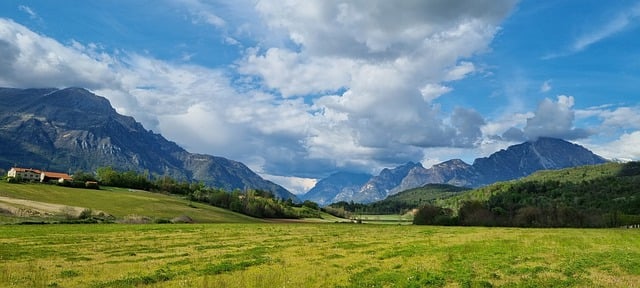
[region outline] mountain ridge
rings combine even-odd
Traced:
[[[546,137],[541,137],[537,139],[510,146],[506,149],[500,150],[488,156],[475,159],[472,165],[458,159],[453,159],[425,168],[418,163],[410,162],[392,169],[384,168],[379,175],[374,176],[349,199],[336,199],[330,202],[347,201],[352,201],[360,203],[368,203],[378,201],[402,191],[423,186],[427,184],[448,184],[463,187],[475,188],[501,181],[511,180],[527,176],[537,171],[605,163],[607,160],[595,154],[582,146],[559,139]],[[395,173],[393,177],[389,177],[391,170]],[[304,197],[313,201],[315,197]]]
[[[94,94],[83,88],[72,87],[63,89],[30,89],[0,88],[0,165],[5,166],[17,165],[63,171],[76,170],[95,171],[96,167],[107,166],[125,170],[148,171],[153,174],[170,176],[180,180],[201,181],[210,186],[230,190],[258,189],[272,191],[278,198],[297,200],[297,197],[282,187],[261,177],[240,162],[210,155],[190,153],[175,143],[166,139],[161,135],[146,129],[132,117],[118,114],[106,98]]]

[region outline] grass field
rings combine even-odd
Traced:
[[[36,201],[40,203],[48,203],[69,206],[87,208],[97,211],[102,211],[121,219],[129,215],[145,216],[154,219],[170,219],[180,216],[185,215],[200,223],[242,223],[259,222],[257,219],[208,205],[198,203],[194,203],[178,197],[136,190],[132,191],[126,189],[106,187],[100,190],[78,189],[41,184],[11,184],[0,181],[0,197]],[[21,221],[20,217],[9,217],[0,215],[0,223],[15,222]],[[29,205],[29,207],[17,207],[26,209],[37,210],[41,207],[37,205]],[[54,215],[64,213],[53,208],[49,212]],[[16,204],[3,202],[0,198],[0,204],[16,206]],[[22,217],[28,220],[35,217]],[[22,204],[17,206],[26,206]]]
[[[336,224],[282,223],[255,223],[251,224],[77,225],[0,226],[0,286],[7,287],[525,287],[639,287],[640,277],[640,230],[604,229],[535,229]]]
[[[361,219],[362,223],[373,224],[412,224],[413,219],[413,215],[410,213],[402,215],[376,214],[367,214],[357,215],[353,216],[357,219]]]

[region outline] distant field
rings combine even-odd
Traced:
[[[413,216],[410,212],[406,214],[402,215],[378,214],[380,215],[374,214],[368,214],[356,215],[354,218],[361,219],[363,223],[380,224],[412,224]]]
[[[23,220],[37,220],[41,218],[30,216],[27,212],[31,211],[52,214],[46,217],[55,217],[59,214],[68,213],[72,209],[64,209],[69,207],[74,208],[76,213],[78,209],[87,208],[91,209],[95,212],[102,211],[121,219],[130,215],[144,216],[154,219],[169,219],[185,215],[200,223],[247,223],[261,221],[257,219],[208,205],[194,203],[178,197],[142,191],[107,187],[101,190],[78,189],[41,184],[11,184],[0,181],[0,197],[8,197],[15,199],[30,200],[38,202],[33,204],[23,203],[17,204],[13,201],[4,201],[0,198],[0,208],[21,208],[25,215],[7,215],[0,212],[0,223],[11,223]],[[43,207],[42,203],[56,204],[62,207]]]
[[[81,225],[0,226],[0,286],[5,287],[523,287],[637,287],[640,279],[640,230],[604,229],[532,229],[416,226],[353,224],[255,223],[249,224]]]

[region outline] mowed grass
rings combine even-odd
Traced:
[[[0,226],[0,286],[7,287],[638,287],[640,280],[640,230],[606,229],[535,229],[336,224],[282,223],[257,223],[251,224],[81,225]]]
[[[12,184],[0,182],[0,196],[57,204],[89,208],[95,211],[102,211],[121,219],[129,215],[145,216],[154,219],[170,219],[183,215],[188,216],[196,222],[207,223],[243,223],[256,222],[260,220],[227,210],[203,204],[188,201],[179,197],[143,191],[106,187],[100,190],[79,189],[40,184]]]
[[[356,219],[361,219],[362,223],[383,224],[412,224],[413,219],[413,215],[411,213],[407,213],[403,215],[395,214],[364,214],[355,216]]]

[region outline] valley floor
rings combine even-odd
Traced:
[[[94,225],[0,225],[0,287],[328,287],[615,287],[633,287],[640,282],[640,229],[536,229],[335,224],[283,223],[246,223],[242,224],[185,224],[139,225],[110,224]]]

